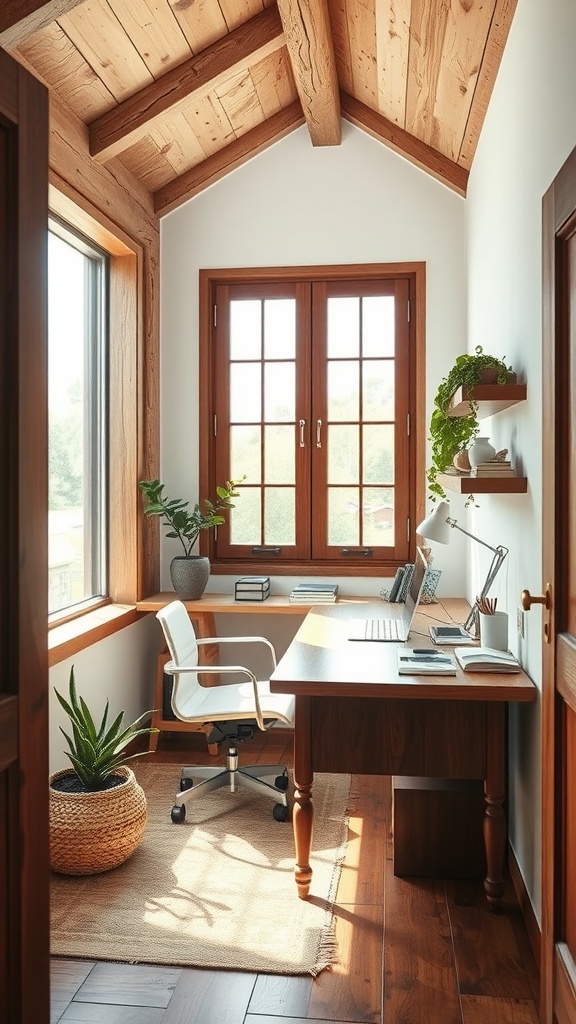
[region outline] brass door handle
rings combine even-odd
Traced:
[[[547,610],[550,606],[550,585],[547,585],[545,594],[540,596],[532,596],[528,590],[523,590],[521,596],[521,602],[522,608],[528,612],[533,604],[543,604]]]

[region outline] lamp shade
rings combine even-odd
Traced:
[[[450,527],[449,518],[450,507],[448,501],[441,501],[438,505],[422,523],[416,528],[416,533],[428,540],[435,541],[444,544],[448,544]]]

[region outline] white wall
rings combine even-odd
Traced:
[[[465,203],[458,196],[353,126],[344,122],[342,146],[314,149],[303,127],[163,219],[161,223],[161,346],[162,444],[161,473],[169,494],[197,500],[198,460],[198,272],[200,268],[422,261],[427,265],[427,359],[428,407],[440,380],[466,345]],[[443,569],[441,594],[463,592],[462,561],[457,540],[450,552],[436,552],[436,566]],[[371,578],[340,582],[347,592],[377,595],[384,581]],[[171,557],[178,553],[177,542],[163,542],[163,587],[170,588],[168,565]],[[232,591],[233,580],[217,575],[210,580],[209,591]],[[287,593],[295,581],[282,577],[272,580],[272,592]]]
[[[143,712],[153,708],[157,655],[162,645],[161,629],[153,616],[146,616],[129,627],[87,648],[70,659],[60,663],[51,669],[49,675],[50,698],[49,735],[50,773],[69,767],[70,763],[64,752],[68,747],[60,731],[60,726],[70,732],[68,719],[53,693],[54,687],[67,698],[70,670],[73,664],[78,693],[85,699],[95,719],[100,722],[107,697],[110,701],[109,722],[121,711],[125,710],[124,725],[128,726]]]
[[[542,405],[541,384],[541,198],[576,143],[576,62],[573,55],[576,38],[576,5],[573,0],[519,0],[518,6],[472,170],[467,202],[468,240],[469,349],[478,344],[509,359],[528,386],[528,402],[485,423],[496,446],[510,448],[529,480],[528,495],[491,497],[473,514],[474,533],[510,547],[504,596],[512,616],[511,635],[533,680],[541,686],[541,611],[533,609],[526,617],[526,641],[520,642],[514,635],[515,610],[523,587],[536,594],[542,593],[541,558],[541,454]],[[511,781],[510,836],[536,912],[540,915],[540,707],[518,708],[511,716],[511,763],[516,767]]]

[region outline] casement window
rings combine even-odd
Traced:
[[[48,340],[49,414],[48,433],[49,467],[49,611],[52,621],[101,599],[107,592],[107,541],[106,520],[107,498],[107,311],[108,265],[107,255],[56,220],[50,220],[48,252]]]
[[[372,267],[302,268],[292,271],[201,272],[202,308],[205,320],[201,332],[201,494],[212,494],[215,484],[246,475],[234,509],[211,542],[210,556],[216,571],[246,570],[276,572],[305,571],[376,574],[385,566],[405,563],[413,555],[419,423],[417,392],[423,345],[416,328],[417,280],[417,267]]]

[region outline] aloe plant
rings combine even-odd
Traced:
[[[148,752],[144,750],[128,756],[126,749],[134,738],[159,731],[152,727],[141,728],[140,723],[149,716],[151,712],[146,712],[127,727],[123,728],[124,711],[120,712],[110,725],[108,723],[109,701],[106,702],[100,725],[96,727],[93,717],[85,701],[77,692],[74,673],[74,666],[71,666],[69,682],[69,701],[55,689],[56,696],[70,720],[72,728],[72,737],[60,726],[69,748],[66,754],[83,786],[89,791],[98,791],[107,788],[107,781],[119,767]]]

